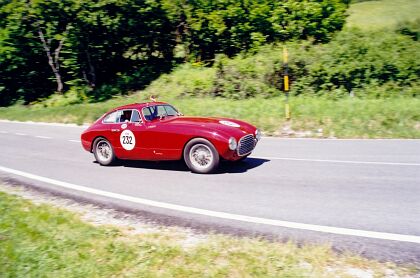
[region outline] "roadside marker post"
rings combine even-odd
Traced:
[[[286,47],[284,47],[283,49],[283,53],[284,73],[284,81],[283,79],[284,86],[284,90],[286,95],[285,106],[285,116],[286,120],[290,120],[291,119],[291,115],[289,103],[289,85],[288,66],[288,52]]]

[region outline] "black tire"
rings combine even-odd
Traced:
[[[183,157],[186,164],[191,171],[196,173],[205,174],[213,172],[218,166],[220,158],[218,153],[212,143],[205,139],[201,138],[196,138],[188,142],[184,149]]]
[[[97,138],[94,142],[93,146],[93,150],[92,150],[96,160],[100,165],[105,166],[112,165],[115,161],[116,159],[114,151],[112,146],[108,140],[104,138]]]

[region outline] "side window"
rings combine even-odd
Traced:
[[[124,122],[128,121],[129,122],[131,118],[132,114],[132,110],[123,110],[120,117],[119,122]]]
[[[103,123],[116,123],[117,121],[120,117],[120,111],[116,111],[114,112],[113,112],[109,114],[103,119]]]
[[[142,112],[146,120],[147,121],[151,121],[162,116],[164,117],[169,116],[174,116],[178,115],[178,114],[177,110],[173,107],[169,105],[154,105],[156,106],[151,106],[143,108]]]
[[[150,108],[151,107],[144,107],[146,108],[142,108],[144,109],[142,110],[144,118],[148,121],[151,121],[153,119],[152,112]]]
[[[164,117],[167,113],[164,106],[160,105],[158,106],[157,107],[157,117],[159,117],[163,115]]]
[[[163,106],[165,107],[166,113],[169,116],[175,116],[179,113],[171,106],[167,105]]]
[[[131,118],[131,122],[135,122],[136,123],[141,122],[141,119],[138,111],[137,110],[133,110]]]

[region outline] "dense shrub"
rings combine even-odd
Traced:
[[[346,30],[337,35],[330,43],[322,45],[313,45],[309,42],[288,43],[287,47],[290,53],[289,58],[289,73],[292,84],[292,94],[327,94],[334,98],[346,95],[368,95],[376,97],[384,97],[394,94],[420,95],[415,89],[420,87],[420,44],[403,35],[387,32],[364,32],[357,30]],[[280,94],[283,87],[283,78],[284,68],[282,58],[282,46],[263,46],[259,52],[253,55],[240,55],[231,60],[222,55],[218,57],[213,67],[215,71],[213,86],[206,91],[202,91],[202,95],[208,95],[239,99],[258,96],[269,97]]]
[[[275,84],[278,81],[267,77],[273,75],[272,71],[275,67],[272,59],[264,54],[268,54],[268,52],[264,52],[250,57],[239,56],[234,59],[229,59],[222,55],[217,58],[214,66],[216,69],[216,77],[211,91],[211,95],[237,99],[259,96],[266,97],[274,96],[277,91]]]
[[[397,31],[402,34],[411,37],[413,40],[418,41],[419,41],[420,37],[420,19],[418,19],[414,21],[404,22],[400,23],[397,27]]]
[[[304,88],[308,86],[316,92],[330,92],[339,89],[343,89],[348,93],[352,93],[354,89],[374,85],[383,85],[389,83],[393,83],[397,86],[404,87],[412,86],[418,83],[420,76],[420,44],[411,40],[406,36],[383,31],[381,32],[364,32],[357,30],[350,30],[340,33],[330,44],[315,47],[310,50],[310,55],[316,58],[306,65],[308,76],[303,76],[298,82],[302,83],[300,86]]]

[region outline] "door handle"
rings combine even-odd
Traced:
[[[111,129],[111,132],[119,132],[121,130],[117,129]]]

